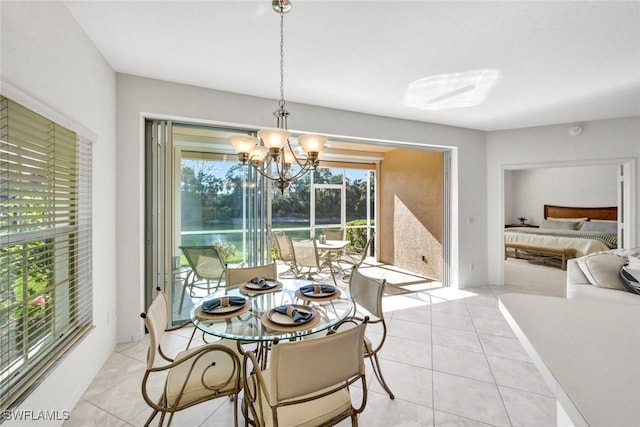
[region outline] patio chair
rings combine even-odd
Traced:
[[[323,263],[319,257],[315,239],[311,238],[291,238],[289,240],[296,269],[299,273],[299,277],[305,274],[309,280],[313,280],[313,274],[321,274]],[[330,268],[330,273],[334,283],[337,286],[333,270]],[[306,274],[303,270],[306,269]]]
[[[350,266],[350,271],[352,272],[357,269],[362,265],[366,258],[369,254],[371,246],[374,240],[374,234],[372,233],[369,239],[366,243],[365,246],[361,252],[345,252],[338,258],[334,262],[344,274],[346,272],[345,271],[341,264],[346,264]],[[342,279],[346,281],[350,277],[351,273],[343,275]]]
[[[167,326],[167,311],[166,298],[161,290],[146,312],[141,314],[149,334],[149,348],[147,354],[147,364],[142,383],[142,393],[144,401],[154,410],[144,425],[148,426],[160,411],[159,427],[163,425],[166,414],[170,414],[167,425],[170,425],[176,412],[209,400],[226,396],[231,397],[234,405],[234,426],[238,426],[238,414],[237,403],[242,384],[240,359],[232,343],[221,342],[200,346],[180,352],[172,360],[161,348],[162,338]],[[158,355],[167,363],[157,363]],[[160,396],[156,401],[151,397],[159,394]],[[159,390],[159,380],[164,382]]]
[[[357,417],[365,408],[367,401],[367,388],[364,361],[364,334],[366,326],[366,321],[354,328],[315,339],[279,343],[277,339],[272,346],[269,367],[263,370],[253,354],[247,353],[243,361],[244,395],[242,410],[247,423],[256,426],[332,426],[350,417],[352,426],[358,426]],[[350,391],[356,382],[361,386],[357,406],[354,405]]]
[[[326,229],[324,230],[324,234],[327,240],[344,240],[344,230],[345,229],[342,228],[338,229]]]
[[[289,238],[284,231],[275,231],[272,233],[276,243],[277,251],[279,259],[289,268],[280,274],[282,276],[290,274],[297,278],[299,272],[295,269],[295,265],[289,241]]]
[[[181,246],[180,248],[184,254],[191,269],[185,278],[180,300],[178,313],[182,313],[185,295],[188,288],[190,297],[204,297],[212,292],[212,283],[215,283],[214,289],[218,288],[225,273],[226,267],[224,261],[214,246]],[[206,294],[198,295],[193,291],[196,289],[206,290]]]

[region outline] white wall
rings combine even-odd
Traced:
[[[636,169],[640,155],[640,117],[631,117],[582,123],[583,133],[577,136],[571,136],[568,131],[574,124],[548,126],[492,132],[487,134],[487,165],[488,211],[487,244],[489,276],[489,284],[504,284],[503,255],[504,193],[513,194],[515,190],[510,185],[506,185],[503,178],[505,170],[544,166],[551,167],[632,163]],[[640,242],[639,207],[640,175],[637,171],[631,178],[634,184],[629,206],[635,211],[635,243]]]
[[[596,166],[548,167],[517,170],[505,170],[505,177],[505,194],[505,223],[519,223],[517,218],[521,216],[528,218],[527,224],[539,224],[544,218],[544,204],[567,206],[594,207],[617,206],[617,195],[618,167],[614,165],[598,165]]]
[[[47,106],[93,132],[98,138],[93,151],[93,226],[93,275],[94,289],[93,294],[94,328],[61,362],[32,394],[20,405],[20,409],[43,410],[71,410],[115,346],[116,273],[115,204],[115,74],[61,2],[3,2],[1,6],[1,80],[32,99]],[[26,103],[27,107],[37,107]],[[8,427],[12,422],[4,422]]]
[[[144,171],[142,116],[178,116],[197,120],[249,125],[255,127],[274,126],[272,111],[277,108],[277,101],[229,93],[125,75],[117,75],[118,164],[119,168],[117,188],[118,200],[118,261],[118,341],[141,337],[143,330],[138,314],[144,309],[143,291],[144,275]],[[457,200],[459,233],[464,242],[456,253],[454,264],[456,281],[462,287],[485,283],[487,279],[486,260],[486,242],[485,134],[481,132],[431,124],[400,120],[290,103],[288,108],[292,115],[289,122],[293,130],[372,139],[411,142],[416,144],[458,147],[459,170],[458,183],[460,196]],[[476,269],[457,268],[458,264],[467,266],[473,262]]]

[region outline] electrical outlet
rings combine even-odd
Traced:
[[[474,264],[472,261],[469,265],[469,268],[472,272],[474,269]]]

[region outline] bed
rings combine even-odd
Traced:
[[[560,260],[561,268],[565,269],[567,258],[580,257],[595,252],[603,251],[617,248],[617,207],[571,207],[551,205],[544,205],[544,219],[538,227],[514,227],[505,229],[504,235],[505,249],[505,260],[509,257],[523,258],[538,257],[545,257]]]

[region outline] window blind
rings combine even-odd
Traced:
[[[92,217],[91,213],[92,163],[92,143],[72,131],[4,97],[0,96],[0,236],[0,409],[4,410],[23,395],[41,379],[52,365],[92,324]]]

